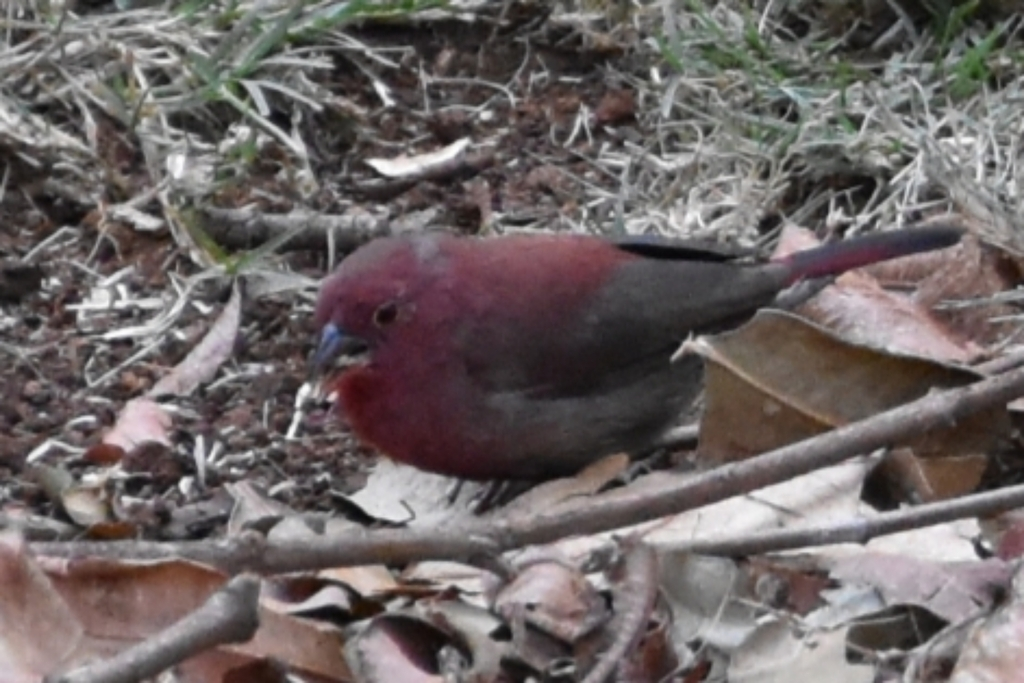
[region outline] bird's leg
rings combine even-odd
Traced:
[[[448,506],[453,506],[461,494],[463,488],[468,481],[464,479],[454,479],[452,482],[446,495]]]
[[[666,469],[669,464],[669,458],[672,451],[666,448],[658,448],[654,450],[646,452],[631,462],[627,469],[620,474],[617,478],[624,486],[642,476],[661,469]]]
[[[505,505],[534,486],[537,482],[521,480],[493,480],[488,482],[471,503],[471,507],[474,514],[481,515],[501,506]]]

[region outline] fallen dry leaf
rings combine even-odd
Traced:
[[[597,493],[610,483],[625,474],[630,464],[630,457],[625,454],[613,454],[590,464],[573,476],[546,481],[530,489],[504,506],[493,511],[493,515],[536,515],[538,511],[548,510],[567,500],[577,500],[584,496],[591,496]]]
[[[661,591],[670,605],[673,616],[673,641],[679,643],[698,640],[725,653],[735,652],[757,628],[758,608],[745,571],[732,559],[699,556],[675,551],[659,553],[659,565],[661,569]]]
[[[846,628],[825,632],[799,633],[789,621],[774,619],[757,628],[732,657],[728,671],[728,680],[732,683],[789,683],[793,681],[828,681],[832,683],[868,683],[875,680],[874,666],[850,664],[846,657]]]
[[[953,248],[871,266],[864,270],[882,282],[915,283],[913,297],[914,302],[924,308],[934,309],[932,314],[960,338],[969,340],[982,347],[988,347],[998,343],[1019,328],[1017,321],[995,322],[993,318],[1016,315],[1020,310],[1011,304],[999,303],[979,303],[1000,293],[1012,290],[1021,282],[1024,266],[1019,259],[992,245],[983,243],[972,234],[966,234],[959,246]],[[967,307],[940,307],[944,301],[980,300],[978,304]]]
[[[642,533],[646,542],[661,545],[685,544],[692,541],[749,535],[759,531],[802,527],[847,521],[861,515],[860,493],[863,481],[874,465],[873,459],[857,458],[831,467],[823,468],[782,483],[760,489],[752,495],[739,496],[644,525]],[[650,488],[655,490],[662,475],[655,473],[639,479],[626,488],[634,495],[642,495]]]
[[[56,593],[60,596],[83,631],[82,650],[94,656],[109,656],[167,628],[202,605],[227,579],[222,573],[194,563],[179,561],[132,563],[92,559],[52,561],[42,557],[40,561]],[[343,642],[340,632],[336,627],[282,614],[260,605],[260,629],[251,641],[202,653],[185,663],[190,670],[202,671],[207,678],[192,678],[199,683],[220,681],[230,670],[264,658],[272,658],[298,672],[312,674],[325,681],[351,681],[351,676],[341,654]]]
[[[818,326],[778,311],[763,311],[739,330],[704,339],[693,347],[707,359],[707,395],[698,451],[706,460],[721,461],[743,459],[876,414],[914,400],[935,389],[962,386],[977,380],[980,376],[968,370],[909,356],[899,356],[846,342]],[[921,434],[910,445],[918,456],[957,456],[985,452],[1009,424],[1004,410],[989,410],[958,422],[955,426]]]
[[[932,313],[930,306],[906,295],[884,289],[875,278],[860,269],[840,275],[835,281],[797,309],[801,315],[828,328],[850,342],[867,345],[894,353],[907,353],[941,361],[967,363],[981,354],[981,348],[956,334]],[[810,231],[790,225],[783,230],[777,253],[784,254],[814,247],[820,243]],[[925,259],[950,259],[956,250],[947,249],[893,260],[894,268],[905,268]],[[906,278],[899,281],[901,285],[913,285],[915,281]]]
[[[962,649],[960,657],[950,677],[950,683],[983,683],[1021,680],[1021,673],[1024,669],[1024,591],[1019,570],[1013,581],[1013,588],[1008,602],[974,626]]]
[[[916,455],[909,448],[897,448],[888,453],[874,476],[882,477],[889,486],[898,485],[902,490],[894,492],[896,500],[910,500],[916,502],[930,502],[952,498],[974,491],[980,483],[989,463],[989,458],[984,454],[967,454],[960,456],[923,458]]]
[[[346,658],[360,683],[443,683],[445,678],[438,669],[437,653],[444,647],[457,647],[442,631],[419,617],[407,615],[387,614],[374,619],[354,638],[346,646]]]
[[[543,561],[530,564],[520,569],[514,578],[496,594],[493,606],[495,611],[509,622],[518,619],[568,644],[572,644],[592,631],[610,617],[604,601],[582,573],[566,563],[555,561]]]
[[[972,562],[938,562],[921,560],[906,556],[877,553],[866,553],[836,560],[830,568],[830,576],[835,580],[849,584],[867,584],[876,589],[887,605],[914,605],[922,607],[951,623],[957,623],[987,611],[1009,586],[1013,568],[1003,561],[995,559]]]
[[[126,452],[143,443],[156,442],[170,446],[169,432],[172,422],[168,413],[158,404],[150,398],[135,398],[127,402],[120,412],[114,426],[102,437],[102,443],[119,447]]]
[[[4,588],[0,593],[0,679],[5,683],[38,683],[44,675],[69,668],[89,653],[82,650],[84,629],[74,613],[27,550],[24,541],[14,533],[2,533],[0,537],[0,583]]]

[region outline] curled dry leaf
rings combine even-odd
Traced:
[[[314,578],[294,576],[280,578],[269,581],[264,585],[263,603],[265,607],[279,613],[300,616],[346,621],[353,619],[355,596],[344,587]]]
[[[104,486],[100,485],[72,485],[63,490],[61,494],[61,504],[67,515],[78,525],[86,527],[102,524],[111,520],[111,513],[108,496]]]
[[[930,502],[952,498],[976,490],[988,466],[989,459],[986,454],[976,453],[957,456],[921,458],[908,448],[897,448],[890,452],[880,465],[880,469],[873,476],[881,476],[887,484],[900,486],[900,490],[892,492],[898,500],[911,500],[917,502]]]
[[[868,345],[895,353],[907,353],[942,361],[966,363],[980,355],[981,348],[955,333],[928,309],[935,301],[922,302],[906,295],[887,290],[872,276],[862,271],[851,271],[836,278],[835,282],[797,309],[801,315],[830,329],[851,342]],[[783,231],[777,253],[781,255],[814,247],[819,243],[811,232],[795,226],[787,226]],[[908,264],[923,263],[926,259],[939,260],[943,263],[959,263],[959,247],[893,260],[894,268],[908,268]],[[918,281],[905,277],[897,281],[904,289],[915,286]]]
[[[463,648],[446,648],[439,653],[440,667],[448,680],[491,681],[504,681],[506,676],[501,664],[510,652],[510,644],[503,638],[494,636],[503,630],[501,620],[491,612],[482,607],[470,605],[460,601],[447,600],[443,599],[421,601],[417,606],[419,612],[427,621],[453,636],[456,641],[463,644]],[[469,668],[461,679],[451,676],[457,672],[452,665],[459,665],[464,652],[469,656]]]
[[[695,347],[707,360],[707,396],[698,451],[702,457],[715,461],[743,459],[876,414],[921,397],[933,389],[963,386],[980,378],[975,372],[920,358],[899,356],[846,342],[823,329],[791,315],[773,311],[763,311],[739,330],[709,338]],[[1004,409],[981,412],[952,426],[921,434],[909,444],[919,456],[956,456],[986,452],[1009,427]]]
[[[366,565],[354,567],[341,567],[322,570],[317,575],[324,579],[339,582],[347,586],[362,597],[370,599],[377,599],[397,593],[400,586],[391,572],[385,565]]]
[[[112,521],[109,486],[110,482],[109,478],[104,476],[95,478],[88,483],[77,482],[71,473],[60,467],[55,467],[41,463],[34,463],[27,471],[31,479],[37,483],[51,501],[59,504],[69,518],[77,525],[91,530],[98,525],[104,525]]]
[[[227,531],[228,536],[235,536],[248,529],[261,529],[265,531],[287,516],[294,515],[294,511],[287,506],[269,497],[250,481],[243,481],[225,484],[225,488],[235,501],[228,524]]]
[[[973,234],[966,234],[959,246],[938,252],[933,252],[869,267],[864,270],[883,283],[895,282],[901,284],[914,283],[913,301],[923,308],[934,308],[933,315],[960,337],[983,347],[994,345],[1019,328],[1017,321],[997,322],[992,318],[1019,314],[1019,309],[1012,305],[998,302],[982,303],[985,299],[1016,288],[1024,276],[1024,265],[1019,258],[1002,251],[997,247],[982,242]],[[944,301],[978,300],[976,304],[968,307],[941,307]]]
[[[508,621],[519,620],[568,644],[572,644],[590,633],[610,616],[604,601],[582,573],[577,569],[558,561],[536,562],[522,569],[512,580],[497,593],[494,602],[494,610]]]
[[[109,656],[167,628],[204,604],[209,597],[224,585],[226,577],[219,572],[197,564],[181,561],[133,563],[83,558],[70,562],[39,559],[55,590],[68,606],[82,628],[88,653],[94,656]],[[229,671],[258,659],[273,658],[292,670],[312,674],[324,681],[351,681],[351,675],[341,655],[342,636],[335,627],[292,617],[260,606],[260,627],[253,639],[243,644],[227,645],[191,658],[188,665],[213,677],[200,680],[221,680]]]
[[[113,427],[105,433],[102,439],[103,444],[120,447],[123,451],[128,452],[142,443],[155,442],[170,446],[169,431],[172,424],[170,416],[160,405],[148,398],[138,398],[128,401],[122,409]]]

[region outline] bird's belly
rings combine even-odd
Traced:
[[[415,388],[404,384],[399,392],[371,373],[353,375],[344,379],[341,395],[344,411],[355,434],[393,459],[430,471],[468,479],[545,479],[573,474],[587,465],[611,453],[643,450],[673,424],[693,399],[700,387],[700,360],[688,356],[673,364],[665,360],[656,370],[620,384],[603,385],[593,391],[565,397],[536,395],[532,392],[484,393],[466,384]]]
[[[697,357],[685,357],[673,365],[666,359],[659,371],[646,374],[628,383],[587,394],[561,398],[539,398],[521,394],[496,395],[490,398],[488,406],[495,416],[490,429],[499,436],[503,452],[502,463],[508,463],[506,477],[540,479],[572,474],[602,457],[619,452],[635,452],[649,447],[668,428],[673,425],[692,402],[700,388],[701,364]]]

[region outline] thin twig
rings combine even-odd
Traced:
[[[791,549],[842,543],[865,543],[876,537],[929,526],[965,518],[988,516],[1007,510],[1024,506],[1024,484],[1006,488],[880,514],[874,518],[849,520],[821,527],[760,531],[731,538],[700,540],[668,545],[671,549],[705,555],[732,556],[747,556]]]
[[[627,550],[620,569],[622,575],[613,592],[614,597],[615,617],[610,629],[615,634],[612,643],[603,653],[584,679],[582,683],[605,683],[617,669],[620,674],[620,680],[629,680],[629,676],[623,676],[622,666],[637,647],[645,633],[647,624],[656,602],[659,584],[657,555],[652,547],[636,539],[631,539],[625,546]]]
[[[309,249],[326,249],[329,239],[333,239],[337,249],[347,253],[374,238],[389,234],[390,226],[386,219],[364,214],[340,215],[329,215],[297,210],[287,214],[271,214],[260,211],[254,206],[232,209],[207,206],[200,209],[205,219],[203,227],[211,239],[223,247],[234,249],[253,249],[281,235],[295,233],[280,248],[284,250]]]

